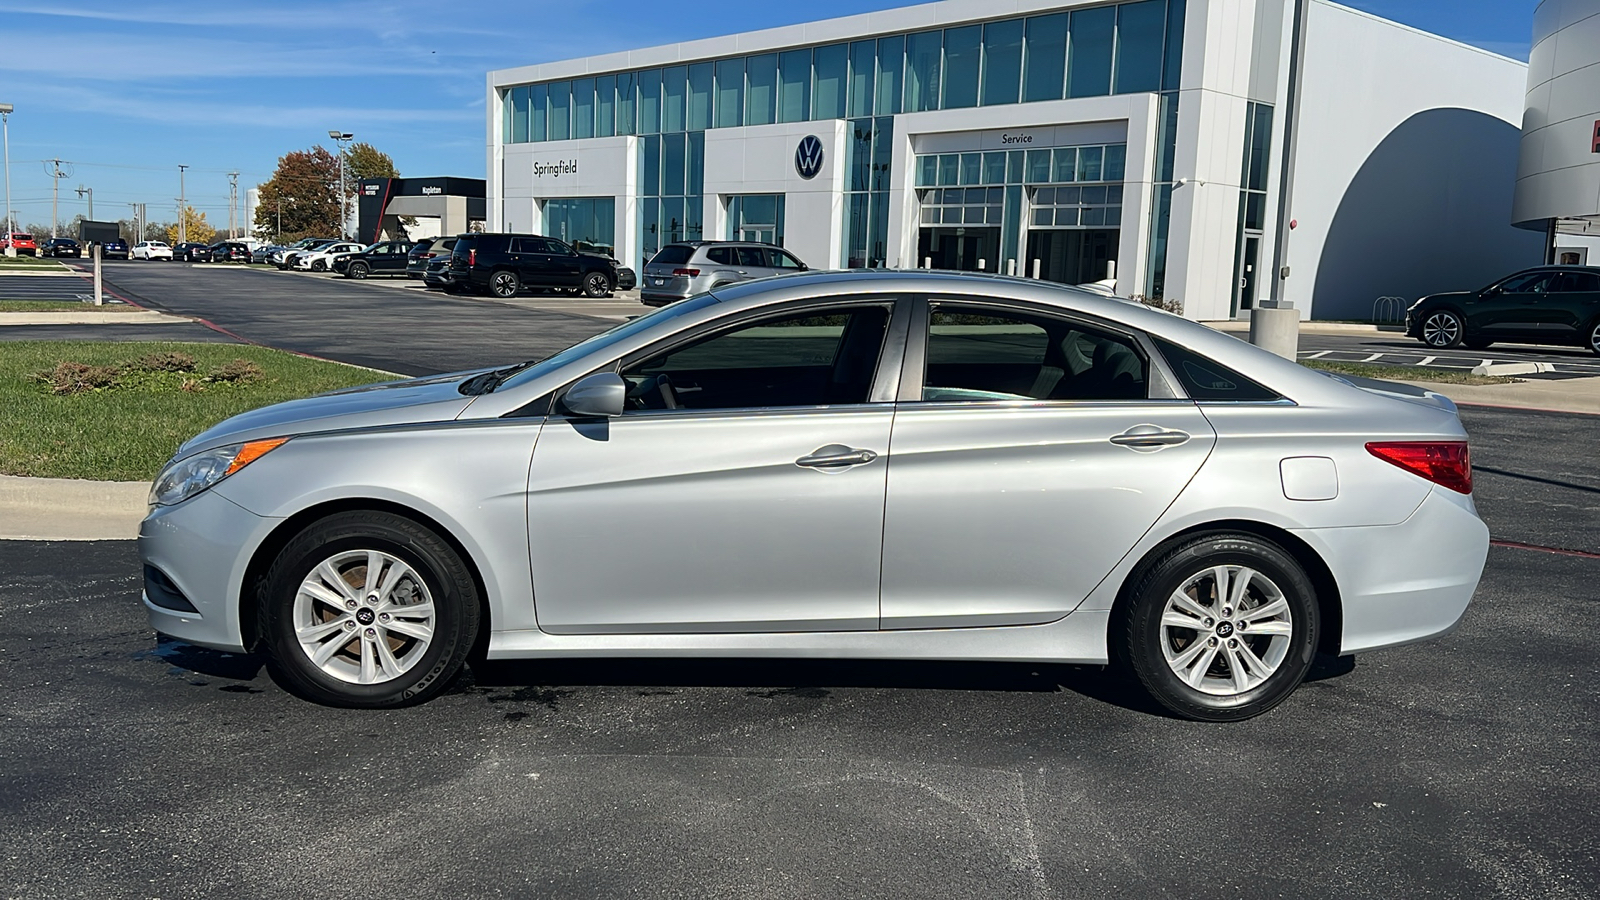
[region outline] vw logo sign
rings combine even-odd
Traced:
[[[821,170],[824,158],[824,149],[821,141],[816,135],[808,135],[800,141],[795,153],[795,168],[800,177],[807,180],[814,178]]]

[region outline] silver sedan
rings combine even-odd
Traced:
[[[363,708],[416,704],[441,692],[474,654],[492,659],[586,656],[848,657],[1032,661],[1114,665],[1174,715],[1213,721],[1247,719],[1283,701],[1304,678],[1316,654],[1350,654],[1444,634],[1463,616],[1485,564],[1489,536],[1474,508],[1465,433],[1449,400],[1427,391],[1323,376],[1197,324],[1130,302],[1026,280],[925,273],[808,273],[726,287],[644,315],[534,364],[387,383],[268,407],[230,419],[186,443],[156,480],[140,538],[148,616],[156,630],[209,648],[263,652],[279,683],[312,701]]]

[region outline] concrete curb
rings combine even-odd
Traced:
[[[0,475],[0,540],[125,540],[137,537],[140,523],[147,512],[148,482],[119,482],[21,477]]]
[[[1362,333],[1371,334],[1382,333],[1404,334],[1404,325],[1377,325],[1353,323],[1302,321],[1299,329],[1301,334],[1339,334]],[[1229,333],[1238,332],[1248,333],[1250,329],[1250,320],[1213,320],[1200,323],[1216,330]]]
[[[1600,376],[1554,380],[1535,380],[1493,385],[1461,385],[1419,381],[1403,382],[1444,395],[1459,404],[1489,406],[1527,410],[1579,414],[1600,415]]]
[[[122,311],[99,311],[91,306],[82,311],[0,312],[0,326],[61,325],[148,324],[189,324],[195,320],[152,310],[124,307]]]

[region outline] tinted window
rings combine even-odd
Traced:
[[[1131,339],[1065,319],[941,303],[931,312],[922,396],[923,402],[970,402],[992,400],[1125,400],[1146,398],[1146,363]]]
[[[650,260],[650,264],[659,264],[674,265],[688,262],[694,252],[694,248],[688,245],[674,244],[664,247]]]
[[[706,255],[711,262],[722,265],[730,265],[734,264],[734,255],[733,248],[729,247],[715,247],[708,250]]]
[[[1278,394],[1212,360],[1159,338],[1152,338],[1177,376],[1183,389],[1191,399],[1199,401],[1269,401],[1279,399]]]
[[[1501,283],[1498,287],[1501,291],[1509,293],[1527,293],[1543,291],[1548,280],[1552,277],[1552,273],[1544,272],[1535,272],[1514,276]]]
[[[745,324],[628,366],[622,373],[629,384],[629,408],[639,410],[678,408],[717,409],[855,404],[867,402],[890,311],[887,304],[838,308]]]
[[[736,247],[739,262],[740,266],[762,268],[767,267],[768,263],[767,257],[763,248],[755,247]]]
[[[1588,272],[1564,272],[1559,275],[1550,290],[1556,292],[1600,292],[1600,274]]]
[[[805,268],[802,264],[783,250],[773,248],[766,250],[769,260],[769,266],[774,268],[800,270]]]

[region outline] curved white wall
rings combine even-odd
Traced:
[[[1600,115],[1600,0],[1543,0],[1535,12],[1518,172],[1513,209],[1513,222],[1524,224],[1552,218],[1600,216],[1600,153],[1593,152]]]

